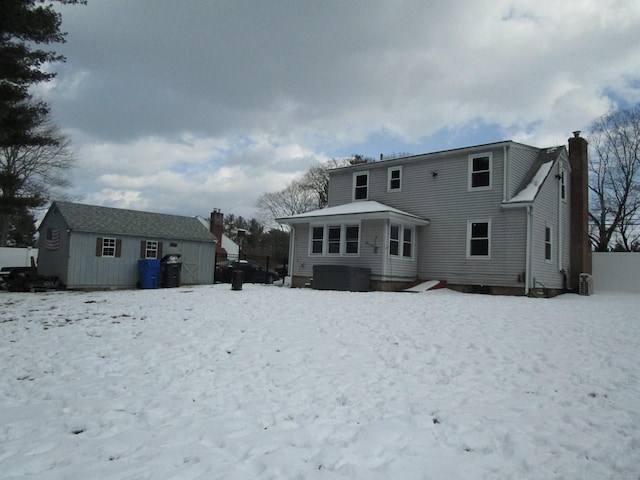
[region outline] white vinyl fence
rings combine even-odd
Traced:
[[[0,268],[5,267],[24,267],[31,266],[31,258],[32,256],[37,263],[38,253],[38,249],[29,247],[30,248],[0,247]]]
[[[629,292],[640,293],[640,253],[634,252],[592,252],[594,292]]]

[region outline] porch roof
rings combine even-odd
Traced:
[[[416,225],[429,225],[430,221],[418,216],[386,205],[376,201],[360,201],[326,208],[295,215],[277,218],[278,223],[291,224],[307,223],[326,220],[327,221],[334,221],[339,218],[342,221],[372,219],[376,220],[387,219],[395,220]]]

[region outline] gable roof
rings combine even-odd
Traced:
[[[376,201],[359,201],[333,207],[325,208],[291,216],[276,218],[275,220],[281,223],[289,224],[302,223],[307,223],[311,221],[333,220],[337,217],[351,218],[356,219],[388,219],[403,220],[415,224],[424,225],[428,225],[430,221],[413,214],[391,207]]]
[[[69,202],[54,201],[49,210],[59,212],[66,222],[69,229],[73,231],[110,235],[136,236],[198,241],[216,243],[215,236],[195,217],[188,217],[123,209],[81,204]]]

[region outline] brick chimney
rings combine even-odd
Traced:
[[[575,292],[579,292],[579,274],[584,273],[592,274],[592,263],[591,248],[588,230],[588,215],[589,211],[588,188],[588,142],[580,136],[580,131],[574,131],[574,137],[568,139],[569,149],[569,162],[571,167],[570,186],[570,259],[569,286]]]
[[[210,230],[212,234],[216,237],[218,241],[216,245],[216,253],[225,253],[226,255],[226,250],[222,248],[222,237],[224,229],[223,222],[224,216],[219,209],[215,209],[211,212],[210,223]]]

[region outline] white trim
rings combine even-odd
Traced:
[[[370,187],[369,176],[369,171],[361,171],[353,173],[352,190],[352,197],[353,201],[365,201],[369,199],[369,191]],[[356,183],[357,177],[361,176],[366,176],[367,181],[366,186],[366,196],[363,198],[356,198]],[[363,189],[363,186],[358,187]]]
[[[113,237],[103,237],[102,240],[102,252],[101,257],[114,258],[116,257],[117,245],[117,238]],[[114,253],[110,254],[104,253],[107,249],[111,250],[112,248],[113,252]],[[106,244],[108,240],[110,244],[112,241],[113,243],[112,247],[111,245],[107,246]]]
[[[468,220],[467,223],[466,255],[466,258],[472,260],[491,260],[491,219],[477,219],[475,220]],[[471,255],[472,225],[475,224],[484,224],[485,222],[487,225],[487,243],[488,241],[487,250],[487,255]]]
[[[415,258],[416,245],[415,241],[416,237],[416,231],[415,226],[405,224],[390,222],[387,241],[389,245],[388,254],[389,258],[401,260],[414,260]],[[398,227],[398,255],[391,254],[391,232],[393,227]],[[407,256],[404,255],[405,233],[405,229],[411,230],[411,255]]]
[[[483,153],[473,154],[469,155],[468,160],[468,191],[475,191],[492,190],[493,164],[493,156],[491,152]],[[488,171],[489,177],[489,183],[490,184],[476,187],[473,187],[472,184],[473,173],[480,173]],[[473,172],[473,160],[479,158],[488,158],[489,162],[488,170],[481,170],[477,172]]]
[[[396,166],[387,168],[387,193],[398,192],[402,192],[402,177],[403,173],[402,170],[402,166]],[[391,185],[392,180],[398,180],[399,184],[398,188],[392,188]],[[392,179],[392,172],[399,172],[399,179]]]
[[[361,239],[362,231],[361,224],[358,220],[357,222],[334,222],[310,223],[308,229],[308,257],[339,257],[343,256],[352,257],[359,257],[361,250]],[[346,235],[348,227],[358,227],[357,253],[347,253],[346,248]],[[340,235],[338,252],[329,252],[329,229],[338,227],[340,230]],[[314,241],[313,232],[315,228],[322,228],[322,242],[321,253],[313,253],[313,247]],[[319,241],[320,239],[315,240]]]

